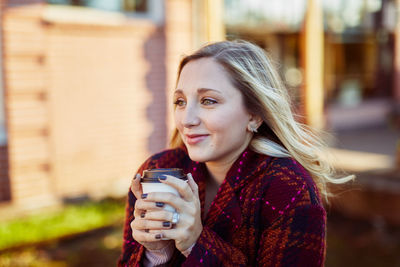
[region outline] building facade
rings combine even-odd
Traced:
[[[93,8],[61,5],[50,5],[41,1],[28,1],[2,1],[1,15],[2,73],[2,121],[0,151],[0,216],[4,217],[17,215],[24,212],[58,205],[72,198],[99,198],[111,195],[126,195],[130,181],[139,165],[151,154],[167,147],[168,130],[169,89],[173,87],[178,61],[182,54],[190,51],[193,45],[192,12],[192,1],[186,0],[156,1],[162,4],[154,7],[154,1],[148,1],[147,13],[111,12]]]
[[[312,115],[319,126],[338,128],[380,122],[400,106],[398,19],[392,11],[398,9],[399,3],[391,0],[371,1],[376,5],[361,9],[364,13],[357,23],[353,20],[360,7],[353,7],[356,13],[344,13],[334,7],[333,2],[352,2],[312,0],[292,1],[303,5],[274,4],[268,1],[218,0],[123,0],[119,1],[99,0],[87,1],[67,0],[1,0],[1,17],[0,136],[0,217],[61,204],[71,198],[99,198],[110,195],[122,195],[126,193],[131,178],[142,161],[150,155],[168,146],[168,136],[173,126],[170,100],[176,76],[177,64],[182,56],[208,41],[239,38],[250,40],[265,48],[280,65],[280,71],[294,98],[298,108],[310,123]]]

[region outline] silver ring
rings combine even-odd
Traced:
[[[174,211],[171,222],[173,224],[177,224],[179,221],[180,217],[179,213],[175,212]]]

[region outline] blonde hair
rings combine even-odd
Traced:
[[[245,106],[249,113],[260,116],[263,121],[250,143],[250,149],[261,154],[277,157],[292,157],[297,161],[310,173],[320,192],[328,202],[328,194],[327,183],[339,184],[350,180],[354,177],[335,178],[335,171],[326,159],[322,157],[326,145],[313,133],[309,127],[296,121],[292,112],[290,99],[287,90],[264,50],[254,44],[241,40],[235,41],[226,41],[214,43],[204,46],[194,53],[183,58],[179,64],[177,81],[183,68],[188,62],[202,58],[212,58],[222,65],[229,75],[232,83],[242,94]],[[171,139],[171,147],[180,147],[185,146],[176,128]]]

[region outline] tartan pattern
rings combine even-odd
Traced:
[[[202,216],[203,230],[190,254],[186,259],[177,249],[167,266],[323,266],[325,257],[326,213],[315,185],[311,177],[301,165],[292,159],[288,158],[276,158],[259,154],[247,149],[242,154],[231,167],[214,200],[206,216]],[[164,151],[149,158],[140,168],[138,172],[151,168],[170,168],[174,167],[183,168],[186,173],[191,173],[199,187],[199,193],[202,210],[204,210],[205,192],[205,183],[208,174],[205,164],[191,161],[184,149],[175,149]],[[144,253],[143,247],[133,240],[130,225],[133,218],[133,209],[135,201],[133,194],[129,192],[127,202],[123,249],[117,266],[139,266]]]

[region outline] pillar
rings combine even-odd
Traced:
[[[303,37],[304,43],[302,52],[305,82],[304,87],[304,98],[303,102],[304,106],[304,111],[306,118],[306,123],[317,129],[323,129],[325,122],[323,108],[324,110],[324,99],[323,76],[323,58],[324,38],[323,17],[322,4],[320,0],[308,0],[308,4],[303,32]]]

